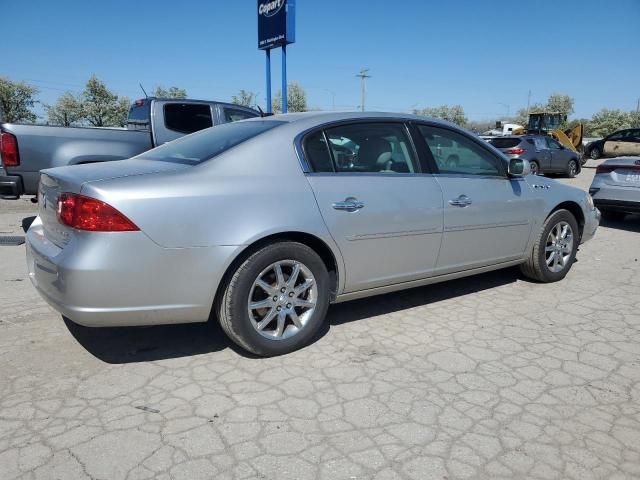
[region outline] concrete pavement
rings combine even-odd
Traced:
[[[59,479],[343,479],[566,478],[640,478],[640,217],[630,217],[626,222],[601,226],[595,239],[581,247],[576,264],[563,282],[544,286],[523,280],[513,269],[330,307],[328,327],[314,344],[296,353],[272,359],[253,359],[232,348],[217,325],[191,325],[144,328],[88,329],[67,323],[39,298],[26,276],[23,246],[0,248],[0,478]],[[0,233],[19,232],[20,220],[34,210],[32,204],[0,202]],[[587,189],[594,171],[588,167],[578,178],[564,181]]]

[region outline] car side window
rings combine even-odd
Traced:
[[[224,114],[225,122],[232,122],[257,117],[258,115],[239,109],[224,107],[223,110]]]
[[[181,133],[188,134],[211,127],[213,124],[211,112],[211,107],[207,104],[171,103],[169,103],[164,106],[164,122],[166,128]]]
[[[561,145],[555,140],[551,138],[547,138],[547,142],[550,149],[554,150],[558,150],[561,149]]]
[[[416,162],[405,125],[400,123],[379,123],[362,123],[342,125],[327,129],[325,133],[328,140],[335,171],[339,173],[412,173],[417,171]]]
[[[500,160],[472,140],[467,138],[462,134],[445,128],[423,125],[418,125],[418,130],[425,140],[432,154],[440,173],[493,176],[503,176],[499,165]]]
[[[613,141],[618,141],[622,140],[625,136],[627,132],[625,131],[621,131],[623,132],[617,132],[608,137],[606,140]]]
[[[534,137],[534,142],[536,150],[537,151],[539,151],[546,150],[548,147],[546,143],[543,138],[540,138],[536,137],[535,139]]]
[[[303,147],[304,149],[306,159],[313,172],[323,173],[324,172],[334,172],[333,162],[324,135],[323,131],[319,130],[309,135],[305,138]]]

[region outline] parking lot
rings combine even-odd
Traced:
[[[512,269],[330,307],[328,326],[311,346],[290,355],[267,359],[251,358],[233,347],[216,324],[90,330],[67,322],[41,300],[27,278],[23,246],[0,248],[0,478],[67,479],[83,478],[104,479],[375,479],[530,478],[639,478],[640,470],[640,217],[634,215],[623,222],[602,224],[595,238],[580,249],[578,260],[564,281],[553,284],[530,283]],[[22,218],[35,214],[35,205],[25,200],[0,203],[0,235],[20,234]],[[578,178],[559,180],[587,189],[597,163],[591,160]]]

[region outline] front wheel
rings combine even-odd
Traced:
[[[578,169],[577,162],[575,159],[571,159],[567,164],[565,173],[567,177],[572,178],[576,176]]]
[[[562,209],[554,212],[547,218],[535,243],[529,258],[521,267],[521,271],[527,277],[542,282],[548,283],[558,281],[564,278],[570,269],[575,259],[579,242],[579,228],[575,217],[567,210]]]
[[[308,344],[324,321],[329,303],[330,282],[326,266],[317,253],[308,246],[295,242],[281,242],[265,246],[248,257],[235,271],[225,286],[217,306],[218,318],[223,329],[232,341],[249,352],[262,356],[271,356],[289,353]]]
[[[590,151],[589,155],[592,160],[596,160],[600,158],[601,154],[601,152],[599,148],[597,147],[593,147]]]

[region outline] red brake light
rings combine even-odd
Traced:
[[[58,220],[62,223],[76,229],[90,231],[110,232],[127,231],[138,231],[139,229],[136,225],[113,207],[99,200],[81,195],[69,193],[62,193],[58,199],[58,207],[57,212]]]
[[[20,161],[18,149],[17,139],[13,134],[6,132],[0,132],[0,155],[2,159],[2,163],[6,166],[10,166],[11,167],[20,165]]]
[[[520,148],[519,147],[515,148],[509,149],[505,151],[506,154],[515,155],[520,155],[526,152],[526,149]]]

